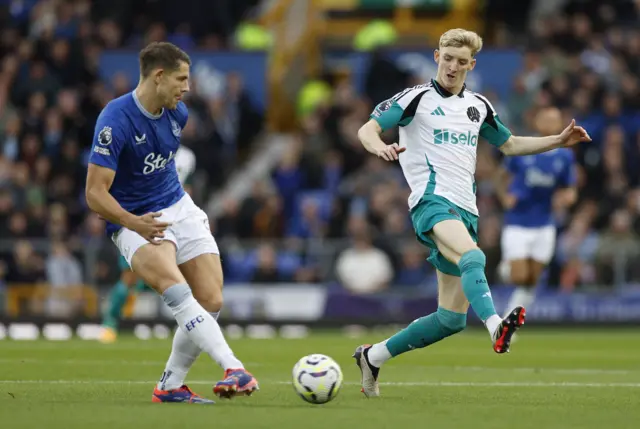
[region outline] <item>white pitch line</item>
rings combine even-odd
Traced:
[[[382,382],[381,385],[396,386],[464,387],[516,387],[579,388],[589,387],[598,388],[611,388],[615,387],[640,388],[640,383],[608,383],[586,382],[470,382],[427,381],[423,382]],[[157,381],[125,380],[0,380],[0,384],[46,384],[69,385],[153,385]],[[199,385],[212,385],[214,381],[194,380],[188,384]],[[290,381],[267,381],[262,384],[291,385]],[[355,386],[360,384],[357,382],[346,382],[343,384]]]
[[[456,372],[479,372],[498,371],[502,373],[541,373],[575,375],[626,375],[639,373],[640,370],[626,369],[615,370],[592,368],[545,368],[523,367],[504,368],[494,367],[472,366],[440,366],[418,365],[407,364],[402,367],[424,370],[449,371]],[[153,360],[121,360],[115,359],[109,360],[103,359],[99,360],[81,359],[52,359],[48,360],[29,358],[4,359],[0,359],[0,364],[28,364],[57,365],[103,365],[116,364],[134,366],[153,366],[164,365],[167,361]],[[247,367],[262,367],[277,366],[277,364],[272,365],[258,362],[244,362]]]

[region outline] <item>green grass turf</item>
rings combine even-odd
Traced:
[[[508,355],[494,355],[487,333],[478,330],[466,332],[429,348],[408,353],[389,362],[381,372],[381,399],[366,399],[358,390],[359,373],[350,355],[358,344],[382,339],[388,333],[378,332],[363,338],[348,338],[338,333],[317,333],[306,339],[241,339],[229,341],[235,352],[260,381],[261,391],[251,397],[222,401],[210,407],[184,404],[154,404],[150,402],[153,385],[160,375],[170,348],[170,340],[142,341],[123,336],[113,346],[78,340],[62,342],[35,341],[31,342],[0,341],[0,427],[15,429],[27,428],[154,429],[165,427],[202,428],[228,427],[249,428],[404,428],[408,427],[492,429],[504,427],[558,429],[640,428],[640,333],[632,330],[602,331],[523,331]],[[302,356],[311,353],[324,353],[336,359],[344,371],[345,384],[336,400],[323,406],[307,404],[294,394],[290,381],[292,365]],[[203,354],[192,369],[188,381],[194,390],[211,398],[210,386],[223,372]]]

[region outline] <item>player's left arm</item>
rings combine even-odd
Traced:
[[[511,132],[502,122],[491,104],[484,96],[476,95],[486,106],[486,116],[479,132],[480,136],[488,140],[489,143],[499,148],[502,153],[508,156],[529,155],[545,152],[562,147],[569,147],[581,142],[586,142],[591,141],[591,138],[584,128],[575,124],[575,119],[558,135],[539,137],[534,137],[514,136]]]
[[[561,134],[542,137],[534,137],[512,136],[499,148],[507,156],[522,155],[528,155],[546,152],[557,148],[566,147],[570,147],[581,142],[590,142],[591,138],[587,132],[583,127],[577,125],[574,118]]]

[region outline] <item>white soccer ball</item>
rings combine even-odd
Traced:
[[[292,372],[294,388],[299,396],[304,400],[313,404],[323,404],[329,402],[337,396],[343,383],[343,374],[339,365],[331,358],[325,355],[319,354],[311,354],[300,359],[295,365]]]

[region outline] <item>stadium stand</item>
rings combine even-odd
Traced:
[[[246,184],[247,195],[220,192],[266,147],[261,136],[273,105],[265,111],[255,104],[247,87],[254,83],[239,72],[224,73],[224,89],[216,92],[216,79],[194,70],[194,90],[188,100],[191,117],[182,141],[197,153],[196,200],[205,205],[214,194],[216,207],[211,227],[221,247],[227,284],[242,283],[324,282],[362,294],[391,289],[426,291],[434,288],[434,272],[424,261],[426,255],[413,236],[406,208],[408,191],[399,168],[369,156],[357,140],[356,130],[366,120],[373,106],[401,89],[424,80],[424,71],[393,60],[383,45],[371,50],[358,78],[331,59],[332,52],[323,52],[317,81],[306,80],[325,89],[310,106],[298,111],[286,149],[276,153],[277,159],[260,167],[267,175],[254,174]],[[107,80],[100,74],[101,55],[116,50],[135,50],[152,40],[169,40],[193,52],[239,50],[234,41],[234,30],[258,1],[188,2],[192,7],[178,15],[172,1],[160,1],[151,15],[143,2],[115,1],[30,1],[14,8],[5,0],[0,5],[0,284],[43,283],[109,285],[117,277],[115,248],[103,234],[101,220],[88,212],[82,194],[87,156],[96,116],[108,100],[131,89],[136,84],[124,73]],[[640,269],[632,261],[640,255],[640,186],[637,166],[640,160],[640,35],[637,2],[554,1],[533,4],[520,26],[507,25],[497,11],[484,20],[489,48],[506,48],[514,39],[525,43],[516,75],[506,92],[483,88],[507,124],[517,133],[531,133],[533,116],[539,108],[550,105],[560,106],[567,121],[574,116],[593,136],[594,144],[575,149],[579,164],[579,203],[568,213],[558,213],[558,248],[545,284],[568,291],[600,285],[620,285],[640,281]],[[488,257],[488,282],[496,283],[500,251],[501,210],[494,193],[493,172],[501,159],[488,145],[478,145],[478,201],[481,212],[480,243]],[[362,1],[352,6],[364,6],[350,14],[333,14],[329,19],[360,19],[372,1]],[[487,14],[500,9],[501,2],[489,2]],[[398,137],[391,132],[384,137],[389,143]],[[369,270],[374,260],[380,272]],[[430,47],[436,42],[426,34]],[[406,40],[416,42],[414,33]]]

